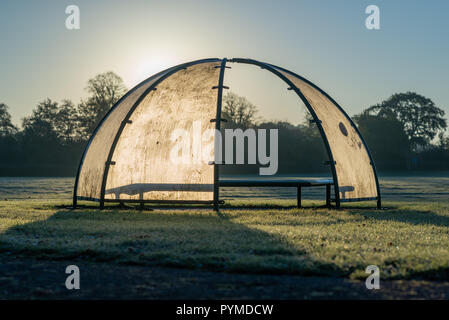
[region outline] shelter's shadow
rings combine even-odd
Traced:
[[[104,210],[60,210],[46,219],[12,227],[0,234],[0,250],[44,259],[76,261],[80,259],[113,263],[152,265],[231,272],[250,273],[314,275],[343,277],[362,267],[357,265],[341,267],[336,264],[324,262],[313,256],[313,252],[308,252],[294,245],[278,233],[255,228],[238,222],[246,212],[236,215],[223,211],[223,217],[212,211],[174,210],[163,212],[154,211],[118,210],[108,207]],[[389,211],[369,211],[353,209],[345,213],[363,216],[369,219],[396,221],[413,224],[433,224],[437,226],[449,226],[449,218],[426,211],[400,209]],[[446,279],[449,272],[446,268],[430,269],[421,274],[409,270],[408,277],[416,276],[430,278],[439,276]],[[339,224],[348,220],[338,218],[338,212],[335,212],[336,219],[325,224]],[[271,225],[288,224],[288,220],[266,223]],[[301,214],[297,211],[285,211],[286,216]],[[329,212],[318,211],[317,214],[329,215]]]
[[[315,259],[306,252],[295,247],[281,236],[249,227],[243,224],[234,222],[226,213],[218,215],[209,208],[210,212],[190,210],[172,210],[168,212],[124,210],[108,207],[103,210],[60,210],[45,220],[28,223],[10,228],[0,235],[0,240],[7,239],[8,250],[45,259],[62,259],[66,260],[83,259],[131,264],[154,265],[187,268],[196,268],[219,271],[249,273],[318,275],[346,276],[350,271],[341,269],[332,263],[325,263]]]

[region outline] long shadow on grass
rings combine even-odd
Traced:
[[[278,211],[279,221],[257,223],[260,230],[238,222],[242,215],[254,215],[255,220],[259,219],[257,209],[249,209],[244,212],[225,211],[221,216],[210,210],[184,209],[157,211],[118,210],[112,207],[102,211],[94,209],[59,210],[46,219],[12,227],[0,235],[0,251],[10,251],[47,259],[87,259],[93,261],[104,261],[129,264],[152,265],[234,272],[250,273],[347,276],[356,270],[364,270],[366,265],[341,266],[317,260],[312,256],[315,252],[306,252],[294,246],[277,232],[271,233],[260,229],[275,230],[279,225],[312,224],[336,224],[349,222],[343,217],[339,217],[339,211],[319,210],[307,213],[300,210],[287,211]],[[437,226],[449,226],[449,218],[427,211],[397,209],[389,211],[365,210],[346,208],[345,213],[357,215],[357,220],[371,219],[403,222],[411,224],[433,224]],[[447,279],[449,275],[449,267],[418,273],[407,271],[408,277],[420,277],[434,279]],[[313,215],[324,215],[333,218],[326,221],[307,221],[300,218],[302,214]],[[396,262],[389,261],[388,266]]]
[[[347,276],[353,270],[344,270],[331,263],[325,263],[315,260],[306,252],[294,247],[281,237],[234,222],[232,217],[217,214],[210,210],[174,210],[160,212],[156,211],[114,210],[81,210],[60,210],[46,219],[13,227],[0,235],[0,251],[7,251],[49,259],[86,259],[94,261],[105,261],[129,264],[152,265],[247,273]]]

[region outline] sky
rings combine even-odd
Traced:
[[[226,1],[183,0],[179,1],[74,1],[45,1],[1,0],[0,8],[0,102],[8,105],[14,123],[19,125],[22,118],[30,114],[37,104],[48,97],[54,100],[70,99],[76,103],[87,96],[85,89],[87,80],[102,72],[113,71],[122,77],[127,87],[131,88],[152,74],[179,63],[210,57],[251,58],[281,66],[302,75],[326,91],[352,116],[398,92],[414,91],[431,99],[449,115],[449,1],[387,0],[358,0],[258,1],[254,0]],[[225,84],[238,94],[243,95],[259,107],[264,118],[300,121],[301,115],[293,106],[300,105],[293,92],[285,90],[285,84],[267,72],[254,67],[233,64],[225,79]],[[365,26],[367,5],[377,5],[380,10],[380,30],[368,30]],[[70,5],[77,5],[80,10],[80,30],[68,30],[65,25],[67,15],[64,10]]]

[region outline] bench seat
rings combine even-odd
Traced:
[[[326,206],[330,207],[330,188],[333,184],[333,180],[329,178],[307,178],[299,177],[301,178],[291,177],[260,177],[240,178],[222,177],[219,181],[219,186],[222,187],[297,187],[297,204],[298,208],[302,207],[301,200],[301,188],[305,187],[326,186]]]
[[[308,186],[319,186],[332,185],[334,180],[327,178],[290,178],[286,177],[278,178],[264,178],[256,177],[248,179],[234,178],[220,178],[219,182],[219,186],[224,187],[232,187],[255,186],[272,186],[285,187]]]

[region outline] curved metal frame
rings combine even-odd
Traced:
[[[296,77],[305,82],[317,90],[331,101],[347,119],[358,135],[362,142],[364,146],[370,160],[370,163],[372,167],[375,178],[377,194],[377,206],[379,210],[381,207],[381,198],[380,187],[378,179],[377,171],[375,165],[372,155],[365,141],[358,128],[353,121],[345,111],[329,94],[319,87],[307,79],[287,69],[270,64],[270,65],[274,67],[290,74]],[[349,199],[348,202],[353,201],[362,200],[366,200],[364,199]],[[373,200],[375,199],[369,198],[365,198],[368,200]]]
[[[175,67],[171,67],[160,72],[148,78],[141,82],[130,90],[117,101],[106,113],[100,121],[90,137],[85,147],[79,163],[75,180],[73,196],[73,207],[76,207],[77,203],[77,191],[79,179],[80,171],[81,173],[81,168],[90,145],[96,134],[104,122],[122,101],[139,88],[153,79],[157,77]]]
[[[251,59],[240,58],[226,59],[212,58],[210,59],[203,59],[181,64],[158,73],[146,79],[129,91],[108,111],[92,134],[85,148],[79,164],[74,187],[73,202],[73,206],[76,207],[78,199],[93,200],[100,201],[100,208],[103,208],[105,202],[130,202],[127,200],[115,200],[105,199],[105,190],[109,168],[116,146],[123,130],[129,119],[141,101],[165,79],[177,72],[190,66],[202,63],[221,61],[218,88],[216,119],[216,129],[220,130],[221,117],[223,84],[225,71],[227,62],[243,63],[255,65],[267,70],[278,76],[282,80],[299,96],[311,114],[318,128],[327,151],[333,177],[336,208],[340,207],[341,200],[339,193],[338,177],[336,172],[335,163],[328,140],[320,121],[314,110],[299,88],[292,83],[286,76],[279,72],[280,70],[300,79],[313,87],[330,100],[348,120],[359,136],[368,154],[375,178],[377,193],[377,198],[351,199],[351,201],[366,200],[377,200],[377,207],[381,209],[381,201],[380,188],[377,173],[372,156],[364,139],[360,132],[352,120],[339,104],[333,99],[323,90],[308,80],[286,69],[270,64]],[[156,77],[160,77],[141,94],[122,121],[120,126],[115,136],[108,155],[103,174],[102,181],[100,199],[92,199],[84,197],[78,197],[77,192],[79,177],[84,160],[91,143],[96,134],[113,110],[115,110],[120,103],[133,92]],[[219,198],[219,164],[214,163],[214,191],[213,199],[214,209],[218,210]],[[157,200],[140,200],[136,202],[161,202]],[[212,203],[209,201],[196,201],[193,203]],[[190,201],[182,201],[178,203],[190,203]]]
[[[100,199],[100,209],[104,208],[105,196],[105,191],[109,169],[110,164],[112,159],[115,148],[123,130],[129,119],[137,107],[140,103],[148,94],[150,92],[156,88],[158,84],[162,82],[165,79],[177,72],[191,66],[202,63],[213,62],[219,62],[219,59],[204,59],[190,62],[180,65],[173,69],[168,71],[162,76],[153,83],[150,87],[146,89],[143,93],[137,100],[129,111],[126,116],[122,122],[117,132],[108,155],[103,175],[101,190]]]
[[[324,141],[327,153],[329,158],[334,184],[334,190],[336,207],[340,207],[340,200],[338,180],[335,167],[335,163],[331,149],[326,135],[320,121],[315,112],[305,97],[299,89],[287,78],[269,64],[250,59],[235,58],[228,61],[233,62],[251,64],[256,65],[271,72],[276,75],[289,85],[295,92],[300,98],[306,106],[308,110],[311,114],[318,128],[323,141]]]
[[[110,162],[112,158],[115,147],[127,121],[141,100],[163,80],[174,73],[193,65],[208,62],[217,62],[221,60],[217,58],[211,58],[209,59],[202,59],[181,64],[164,70],[148,78],[137,85],[129,91],[121,98],[114,105],[104,116],[92,134],[85,148],[79,164],[75,181],[73,197],[73,207],[76,207],[77,203],[77,192],[79,177],[84,159],[92,141],[96,134],[108,117],[118,106],[124,99],[143,85],[165,73],[161,78],[156,81],[146,90],[142,94],[138,99],[130,110],[125,118],[121,123],[110,149],[103,174],[101,192],[99,202],[100,200],[100,208],[104,207],[105,198],[104,200],[107,176],[109,169]],[[84,197],[80,197],[87,200],[88,198]]]

